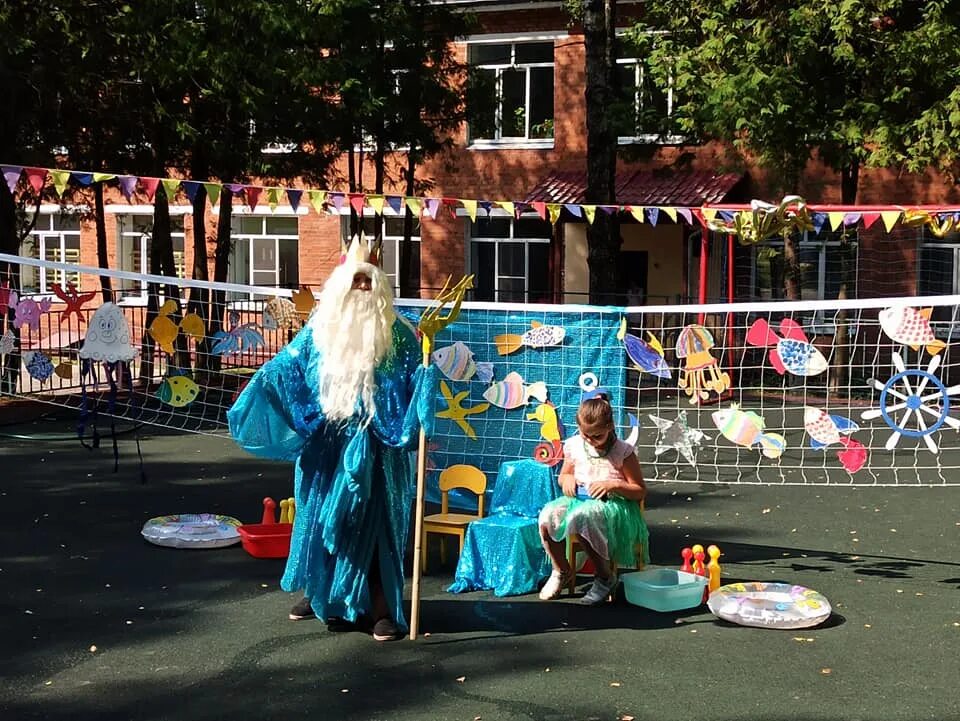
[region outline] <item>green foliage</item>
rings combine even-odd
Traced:
[[[956,40],[958,27],[956,3],[900,0],[805,0],[762,2],[654,0],[644,4],[645,18],[627,36],[647,58],[654,79],[664,88],[672,81],[678,99],[672,120],[674,132],[688,137],[732,141],[737,148],[754,156],[781,181],[783,189],[791,192],[814,151],[829,167],[855,175],[862,164],[887,166],[905,162],[918,169],[931,162],[955,163],[960,140],[960,94],[957,89],[960,67]]]

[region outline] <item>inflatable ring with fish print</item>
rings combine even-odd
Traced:
[[[199,514],[174,514],[149,519],[144,525],[141,532],[142,537],[149,542],[161,546],[176,548],[189,548],[196,549],[225,547],[238,543],[240,539],[238,528],[242,523],[237,519],[226,515],[204,513]]]

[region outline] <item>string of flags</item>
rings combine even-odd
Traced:
[[[85,188],[96,183],[115,182],[128,203],[139,190],[151,203],[158,188],[162,186],[168,198],[173,199],[181,189],[192,203],[201,186],[214,206],[224,191],[243,199],[252,210],[263,200],[274,212],[284,197],[295,213],[305,201],[319,214],[327,214],[331,205],[338,214],[347,205],[361,216],[366,207],[381,215],[387,207],[396,215],[408,208],[415,216],[435,220],[443,207],[453,215],[461,208],[473,222],[481,210],[487,215],[497,207],[513,217],[531,211],[555,225],[564,211],[574,218],[593,223],[597,213],[628,213],[638,222],[655,226],[666,218],[673,223],[697,224],[710,230],[737,234],[744,243],[760,241],[757,226],[764,217],[759,215],[757,205],[740,207],[727,206],[619,205],[514,201],[346,192],[323,189],[283,187],[144,176],[13,165],[0,165],[7,186],[13,194],[22,178],[37,195],[50,182],[58,197],[62,197],[70,182]],[[879,220],[889,234],[895,226],[928,226],[939,238],[960,228],[960,207],[913,208],[905,206],[873,206],[863,209],[808,205],[795,196],[789,196],[778,206],[761,204],[770,217],[777,215],[773,210],[802,202],[802,228],[818,234],[828,227],[832,231],[857,227],[869,229]]]

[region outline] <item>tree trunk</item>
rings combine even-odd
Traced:
[[[398,282],[401,297],[413,297],[419,293],[420,288],[413,288],[410,281],[411,277],[412,253],[413,247],[412,236],[414,221],[413,212],[404,204],[403,237],[401,241],[399,257],[397,266]],[[411,142],[407,155],[407,164],[404,172],[405,178],[405,193],[408,197],[415,193],[415,179],[416,161],[413,142]]]
[[[841,242],[841,280],[838,291],[838,300],[842,304],[835,316],[834,357],[833,372],[830,378],[830,392],[848,394],[850,382],[850,344],[849,315],[842,305],[843,301],[851,297],[851,291],[855,295],[855,270],[856,264],[851,262],[851,248],[844,229]],[[841,169],[841,202],[845,205],[854,205],[857,199],[860,166],[858,161],[854,161]]]
[[[20,240],[17,229],[16,212],[16,202],[6,183],[0,181],[0,252],[12,255],[19,255]],[[15,352],[3,356],[2,373],[0,377],[0,395],[12,395],[17,388],[21,361],[18,341]],[[3,263],[0,275],[0,281],[8,284],[11,290],[20,291],[20,278],[19,267],[13,264]],[[19,331],[11,326],[16,313],[14,307],[8,307],[6,315],[6,327],[14,332],[15,337],[19,340]]]
[[[802,278],[796,237],[789,233],[785,233],[783,237],[784,247],[784,290],[785,299],[790,300],[801,300],[801,294]]]
[[[192,234],[193,260],[191,277],[196,280],[209,280],[205,219],[207,193],[202,184],[198,189],[192,202],[193,230]],[[188,311],[199,316],[206,331],[209,324],[210,310],[209,306],[210,298],[209,290],[205,288],[191,288],[189,294]],[[209,350],[209,334],[196,342],[196,367],[198,371],[208,370]],[[202,169],[203,173],[194,175],[194,177],[206,177],[206,169]]]
[[[98,267],[105,269],[109,269],[109,261],[105,222],[103,187],[102,181],[94,184],[96,242]],[[112,283],[110,276],[100,276],[101,293],[104,303],[113,301]]]
[[[586,65],[585,69],[586,79],[587,170],[586,204],[615,205],[616,143],[609,120],[615,87],[615,32],[616,0],[586,0],[584,7],[584,34]],[[610,303],[618,285],[617,263],[621,244],[618,216],[598,209],[594,222],[587,227],[589,278],[589,301],[594,304]]]
[[[228,188],[224,187],[221,193],[218,220],[214,264],[214,282],[227,282],[229,267],[229,262],[233,247],[231,231],[232,219],[232,193]],[[226,293],[222,290],[213,290],[212,297],[210,323],[208,333],[210,337],[223,330],[226,310]],[[221,357],[211,355],[209,359],[209,369],[211,373],[221,370]]]

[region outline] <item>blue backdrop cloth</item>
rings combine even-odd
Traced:
[[[549,575],[551,566],[540,540],[536,518],[541,507],[559,495],[559,488],[549,467],[530,459],[502,463],[495,486],[490,516],[473,522],[468,526],[453,583],[447,590],[454,593],[477,590],[492,589],[495,596],[519,595],[535,591],[541,581]]]
[[[565,430],[564,439],[576,432],[575,417],[582,393],[581,376],[586,373],[594,373],[599,384],[609,389],[614,409],[622,408],[626,374],[626,355],[617,336],[623,308],[591,308],[582,313],[542,311],[531,305],[527,311],[463,308],[457,320],[437,335],[434,347],[438,351],[460,340],[470,348],[475,362],[493,363],[494,383],[502,381],[510,372],[519,373],[526,386],[541,380],[547,385],[549,400],[555,407]],[[461,462],[477,466],[493,479],[502,461],[532,459],[538,445],[547,441],[541,436],[541,422],[527,418],[541,402],[531,397],[528,403],[509,410],[491,404],[487,410],[465,417],[477,436],[473,440],[453,420],[437,417],[435,432],[430,440],[428,461],[427,500],[439,503],[438,474],[444,468]],[[523,335],[535,323],[562,326],[566,332],[561,345],[542,348],[523,347],[508,355],[499,355],[494,340],[495,336],[507,334]],[[468,395],[459,403],[466,409],[485,403],[484,392],[491,386],[476,375],[464,380],[453,380],[441,372],[440,376],[453,395],[466,391]],[[465,509],[477,507],[473,494],[453,492],[450,496],[450,505]],[[398,310],[415,324],[423,309],[399,305]],[[630,430],[625,412],[619,421],[621,438]],[[438,392],[437,411],[445,410],[447,402]],[[495,483],[488,491],[497,496]],[[551,470],[559,473],[559,464]]]

